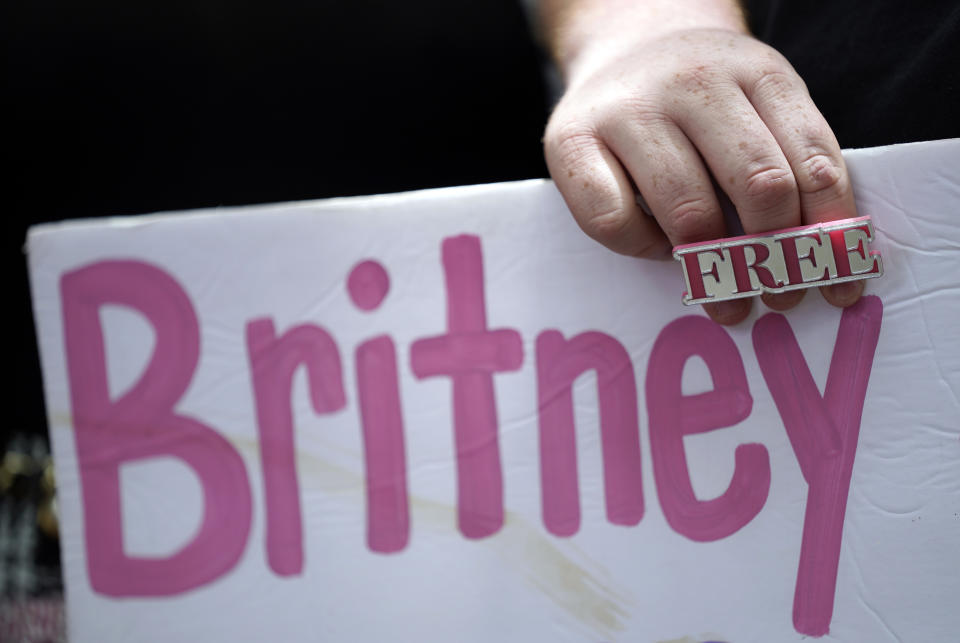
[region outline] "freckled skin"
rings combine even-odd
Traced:
[[[544,140],[547,165],[577,222],[587,233],[618,253],[662,258],[671,246],[728,236],[713,176],[733,203],[748,234],[857,216],[839,146],[829,127],[810,98],[801,79],[780,54],[747,34],[737,6],[729,0],[687,0],[682,5],[662,0],[634,3],[607,0],[564,0],[566,21],[552,32],[567,55],[560,60],[569,87],[551,117]],[[750,299],[704,309],[720,323],[737,323],[750,312]],[[789,294],[764,298],[773,309],[781,310],[795,305],[801,296]],[[851,305],[860,294],[826,291],[825,298],[835,305]],[[636,203],[634,189],[639,191],[654,217],[647,216]],[[589,175],[590,181],[575,181],[575,170]]]

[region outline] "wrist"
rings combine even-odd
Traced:
[[[688,0],[684,2],[673,0],[655,0],[644,2],[625,0],[579,0],[569,1],[554,0],[543,3],[544,21],[547,26],[547,35],[555,61],[568,85],[578,78],[588,76],[592,70],[649,42],[667,37],[671,34],[701,30],[718,30],[744,34],[749,33],[741,6],[734,0]]]

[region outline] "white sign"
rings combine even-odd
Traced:
[[[38,226],[30,232],[28,251],[59,492],[70,641],[77,643],[149,641],[459,641],[783,642],[821,636],[823,641],[949,641],[960,636],[960,248],[960,140],[847,152],[861,215],[871,215],[886,274],[868,282],[866,298],[845,312],[828,306],[815,291],[785,316],[757,306],[747,322],[725,329],[680,301],[685,286],[677,262],[647,262],[613,255],[580,233],[551,182],[537,181],[338,200]]]

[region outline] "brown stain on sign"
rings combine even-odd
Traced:
[[[603,639],[612,637],[626,629],[626,622],[630,615],[629,606],[634,603],[623,591],[615,588],[608,572],[596,563],[591,561],[568,540],[561,549],[553,538],[519,514],[506,512],[504,527],[493,536],[477,542],[482,545],[491,548],[505,561],[507,569],[521,570],[525,580],[593,636]],[[297,466],[301,480],[310,479],[312,487],[329,493],[356,497],[357,502],[363,502],[365,483],[363,475],[300,450],[297,454]],[[457,519],[455,506],[411,495],[411,523],[436,529],[456,529]],[[233,438],[231,443],[242,452],[258,457],[259,446],[256,441]],[[580,563],[569,555],[572,549]]]
[[[624,591],[615,588],[608,572],[581,552],[576,552],[582,563],[576,562],[565,550],[577,550],[568,540],[562,549],[538,527],[514,512],[506,512],[504,527],[495,535],[479,542],[485,546],[493,548],[510,569],[524,569],[524,579],[594,636],[607,638],[625,630],[625,622],[630,616],[629,606],[636,604]],[[354,496],[362,503],[365,483],[361,474],[298,449],[297,466],[299,477],[311,479],[313,486],[330,494]],[[411,521],[439,529],[456,528],[456,506],[411,495]],[[259,444],[256,440],[232,436],[227,439],[239,451],[259,460]],[[69,414],[51,414],[51,424],[71,425],[72,419]],[[678,639],[661,643],[687,643],[688,639]]]
[[[526,579],[556,605],[574,618],[594,635],[608,638],[626,629],[625,621],[630,617],[629,606],[632,602],[624,592],[614,588],[608,574],[595,563],[579,563],[559,547],[539,529],[517,514],[508,513],[507,524],[497,538],[500,552],[510,564],[521,565],[525,570]],[[574,548],[571,543],[566,549]],[[580,553],[579,558],[586,558]]]

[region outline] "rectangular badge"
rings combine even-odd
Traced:
[[[878,277],[884,274],[880,252],[869,250],[869,243],[875,238],[870,216],[860,217],[769,232],[677,246],[673,250],[673,255],[682,265],[686,291],[683,296],[683,304],[690,305],[754,296],[766,292],[775,293],[830,284]]]

